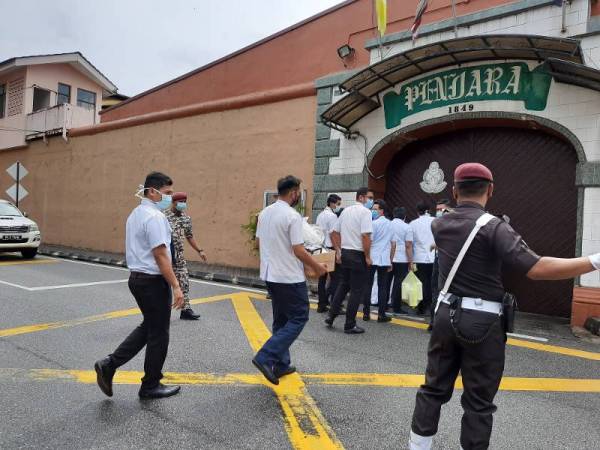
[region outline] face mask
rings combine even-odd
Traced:
[[[294,208],[297,206],[300,200],[300,195],[297,195],[295,198],[290,204],[291,207]]]
[[[378,211],[374,210],[370,211],[372,212],[372,216],[373,220],[375,220],[379,218],[380,216]]]
[[[177,210],[179,211],[183,211],[187,209],[187,203],[185,202],[177,202],[176,207]]]
[[[341,206],[339,206],[333,209],[333,211],[334,213],[339,214],[339,213],[341,210]]]
[[[374,204],[374,200],[372,199],[368,199],[366,203],[363,205],[368,209],[372,209]]]
[[[168,209],[171,207],[172,203],[172,195],[170,195],[162,193],[156,189],[152,188],[158,193],[162,195],[161,200],[157,202],[155,202],[155,204],[159,209],[164,210]]]
[[[444,212],[445,211],[439,210],[437,211],[436,212],[436,217],[438,217],[438,218],[443,216]]]

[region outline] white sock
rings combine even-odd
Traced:
[[[410,434],[409,443],[409,450],[431,450],[433,436],[421,436],[415,433],[411,430]]]

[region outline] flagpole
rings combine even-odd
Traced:
[[[452,0],[452,10],[454,22],[454,30],[455,38],[458,38],[457,24],[456,9],[456,1],[454,0]]]

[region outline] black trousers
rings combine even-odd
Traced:
[[[370,314],[372,287],[374,282],[375,274],[377,274],[378,296],[378,313],[379,317],[384,317],[386,310],[389,297],[389,287],[388,280],[390,273],[388,271],[389,267],[383,266],[371,266],[369,269],[369,275],[367,288],[365,291],[363,301],[363,310],[364,314]]]
[[[341,275],[341,268],[336,262],[335,271],[325,275],[319,278],[318,283],[318,306],[321,307],[325,306],[329,306],[331,300],[335,294],[337,287],[339,283],[339,279]],[[329,284],[327,282],[329,276]]]
[[[169,340],[169,332],[172,300],[170,287],[162,275],[153,275],[131,272],[128,285],[143,315],[143,321],[119,346],[109,357],[114,368],[122,366],[134,357],[146,346],[144,369],[145,374],[142,380],[142,388],[152,388],[158,385],[163,376],[162,368],[167,355]]]
[[[349,291],[350,292],[346,312],[346,316],[345,329],[352,329],[356,324],[356,316],[360,305],[363,299],[365,289],[367,288],[368,278],[369,274],[364,252],[360,251],[342,249],[341,275],[332,304],[329,314],[331,318],[338,315],[343,301]]]
[[[457,376],[460,371],[464,388],[461,401],[464,412],[461,424],[461,445],[464,450],[483,450],[488,448],[493,422],[493,414],[497,409],[493,402],[503,374],[505,357],[505,334],[498,316],[488,313],[476,311],[462,310],[459,327],[461,334],[474,338],[482,337],[491,326],[491,334],[480,344],[468,344],[458,339],[450,323],[448,304],[441,304],[437,313],[428,348],[428,358],[425,383],[417,392],[415,408],[412,420],[412,431],[420,436],[432,436],[437,433],[441,406],[450,400]]]
[[[393,263],[393,278],[392,299],[393,311],[396,313],[402,313],[402,283],[408,273],[408,263]]]
[[[432,278],[433,264],[417,263],[417,269],[416,274],[423,286],[423,300],[419,304],[417,308],[419,312],[424,313],[432,304],[432,286],[431,282]]]

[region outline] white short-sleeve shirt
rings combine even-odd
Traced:
[[[129,270],[135,272],[140,272],[148,274],[157,275],[161,273],[153,254],[152,250],[162,245],[166,246],[169,256],[171,256],[170,249],[172,231],[167,218],[154,202],[148,199],[143,199],[140,205],[135,208],[127,219],[126,228],[126,259]]]
[[[372,265],[377,266],[387,267],[391,266],[391,245],[394,235],[391,221],[385,217],[382,216],[373,221],[373,228],[371,252]]]
[[[413,232],[413,262],[424,264],[433,264],[435,256],[434,250],[431,250],[431,246],[435,244],[434,238],[431,229],[431,224],[435,218],[426,213],[410,223],[410,226]]]
[[[396,244],[396,249],[393,260],[394,263],[408,263],[408,258],[406,252],[406,242],[413,242],[413,233],[412,229],[409,224],[400,219],[394,219],[392,222],[392,226],[394,234],[394,238],[393,239]]]
[[[292,246],[303,244],[302,223],[303,219],[297,211],[284,201],[280,200],[264,209],[259,215],[257,227],[257,236],[259,240],[260,262],[260,278],[267,282],[292,284],[306,281],[303,265],[293,252]]]
[[[337,220],[337,216],[331,208],[327,207],[317,216],[316,225],[320,227],[324,234],[325,238],[324,245],[327,247],[331,248],[332,244],[330,234],[333,230]]]
[[[373,231],[372,216],[371,211],[362,204],[357,202],[357,203],[346,208],[344,210],[335,224],[334,230],[340,233],[341,237],[341,245],[342,249],[364,251],[362,240],[362,234],[371,234]]]

